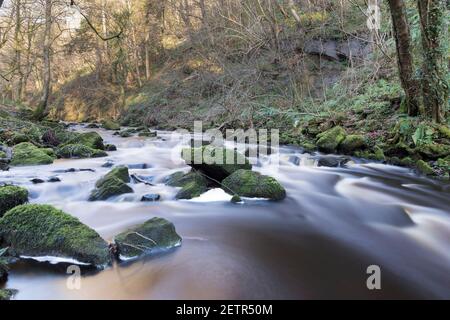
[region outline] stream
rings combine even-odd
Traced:
[[[342,168],[318,167],[315,159],[298,148],[283,145],[279,150],[279,166],[263,160],[253,169],[277,178],[286,189],[287,198],[280,202],[247,200],[237,205],[229,201],[231,197],[219,189],[214,189],[193,200],[173,200],[178,189],[164,185],[164,178],[177,171],[190,169],[180,160],[174,161],[173,153],[182,149],[181,139],[171,139],[171,132],[158,132],[158,138],[119,137],[101,129],[86,129],[79,125],[72,127],[76,131],[98,131],[107,143],[114,143],[118,149],[104,158],[73,160],[57,160],[51,165],[13,168],[0,174],[0,182],[11,182],[26,187],[30,193],[30,202],[50,204],[78,218],[110,242],[116,234],[156,216],[172,221],[183,240],[183,245],[171,252],[134,261],[118,263],[102,271],[83,270],[80,290],[70,290],[67,286],[68,276],[62,266],[28,260],[22,260],[12,266],[6,287],[19,289],[16,299],[335,299],[450,298],[450,183],[418,176],[409,169],[375,163],[352,161]],[[122,195],[106,201],[88,202],[87,198],[96,181],[111,169],[101,166],[109,160],[116,165],[128,165],[131,173],[152,177],[153,186],[142,184],[130,184],[136,193]],[[369,265],[378,265],[381,271],[381,290],[368,290],[366,283]],[[141,202],[140,198],[147,193],[161,194],[161,202]],[[29,179],[37,178],[46,179],[53,176],[60,178],[62,182],[34,184]]]

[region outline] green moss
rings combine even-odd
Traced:
[[[417,164],[417,168],[422,174],[427,175],[432,175],[434,174],[434,170],[433,169],[429,164],[422,160],[418,160],[416,166]]]
[[[374,159],[380,161],[385,161],[386,159],[384,152],[382,148],[378,146],[376,146],[373,148],[374,152]]]
[[[415,162],[411,157],[404,157],[404,158],[400,160],[400,164],[407,167],[410,167],[414,166]]]
[[[317,139],[318,138],[316,143],[320,150],[325,152],[332,153],[336,151],[340,143],[345,139],[346,135],[345,131],[342,127],[338,126],[335,127],[330,129],[324,132],[317,135]]]
[[[265,198],[273,200],[281,200],[285,198],[286,192],[282,185],[278,181],[271,177],[263,175],[259,173],[248,170],[238,170],[222,181],[223,189],[228,193],[246,197],[250,197]]]
[[[111,120],[106,120],[102,121],[102,127],[107,130],[120,130],[120,124],[117,123]]]
[[[95,149],[104,150],[105,148],[102,137],[97,133],[95,132],[86,132],[88,133],[83,133],[79,134],[68,142],[67,144],[81,144],[93,149]]]
[[[0,217],[2,217],[4,213],[16,206],[26,203],[28,200],[28,193],[27,189],[21,187],[15,186],[2,186],[0,189]]]
[[[364,136],[360,135],[347,135],[343,141],[341,143],[339,147],[343,152],[348,153],[352,152],[358,149],[364,148],[366,144]]]
[[[82,144],[69,144],[58,148],[56,151],[57,156],[61,158],[92,158],[103,157],[107,156],[107,153],[102,150],[94,149],[91,148]]]
[[[449,126],[445,125],[440,125],[438,128],[438,130],[441,136],[445,138],[450,139],[450,130]]]
[[[145,131],[141,132],[139,132],[138,135],[140,137],[155,137],[157,136],[157,132]]]
[[[114,240],[121,258],[135,258],[146,254],[150,254],[171,249],[180,245],[182,240],[180,236],[176,232],[174,224],[165,219],[156,217],[149,220],[143,224],[135,228],[126,231],[114,237]]]
[[[203,193],[208,190],[208,182],[206,178],[201,174],[197,172],[190,172],[186,174],[182,172],[177,172],[169,176],[166,180],[166,184],[170,186],[177,187],[182,187],[182,189],[176,194],[175,199],[189,199],[200,196]]]
[[[435,143],[432,143],[428,144],[422,145],[417,148],[417,150],[420,154],[429,159],[433,159],[434,160],[440,158],[445,157],[450,155],[450,145]]]
[[[130,182],[130,176],[129,178],[128,168],[122,166],[113,169],[106,175],[100,179],[96,183],[96,188],[90,193],[89,201],[105,200],[113,196],[129,193],[133,193],[133,189],[126,184],[126,183]]]
[[[445,157],[447,158],[439,158],[436,163],[437,166],[442,169],[448,172],[450,172],[450,156]]]
[[[0,158],[6,158],[7,156],[7,154],[5,152],[1,151],[0,152]]]
[[[18,290],[12,289],[0,289],[0,301],[11,300],[18,292]]]
[[[179,181],[185,176],[185,173],[181,171],[178,171],[166,177],[164,181],[167,185],[175,187],[181,187],[182,185],[183,184]]]
[[[241,197],[237,195],[233,195],[232,199],[231,200],[232,203],[238,203],[242,201]]]
[[[55,151],[51,148],[41,148],[41,150],[47,154],[49,156],[53,158],[57,158],[56,157]]]
[[[53,158],[49,156],[46,152],[30,143],[24,142],[17,145],[13,148],[13,155],[11,165],[19,166],[22,165],[40,165],[49,164],[53,163]]]
[[[201,171],[209,177],[218,181],[221,181],[234,172],[241,169],[251,170],[252,166],[246,157],[234,150],[209,145],[197,148],[186,148],[182,150],[182,157],[186,162],[190,166],[197,170]]]
[[[111,262],[109,253],[108,244],[92,229],[82,223],[76,218],[60,210],[48,205],[27,204],[16,207],[8,211],[0,221],[0,241],[2,246],[9,246],[8,253],[14,256],[53,256],[67,258],[73,258],[80,262],[87,263],[98,266],[103,266]]]

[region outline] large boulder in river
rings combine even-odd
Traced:
[[[96,182],[96,188],[90,193],[89,201],[105,200],[113,196],[119,195],[127,193],[132,193],[133,189],[126,184],[130,182],[130,178],[128,168],[123,166],[119,166],[110,171],[110,172]]]
[[[31,143],[27,142],[23,142],[15,146],[14,145],[12,158],[11,165],[16,166],[38,165],[42,165],[49,164],[53,163],[54,159],[52,156],[48,155],[48,151],[37,147]]]
[[[335,153],[340,143],[344,141],[346,137],[346,133],[344,129],[340,126],[336,126],[328,130],[317,135],[318,139],[316,143],[319,149],[320,150],[329,153]]]
[[[58,148],[56,151],[56,155],[60,158],[93,158],[104,157],[108,155],[105,151],[98,149],[94,149],[85,145],[76,143],[78,144],[68,144]]]
[[[5,247],[9,247],[8,253],[13,256],[26,256],[35,257],[46,256],[62,258],[73,259],[80,263],[93,265],[99,267],[103,267],[111,263],[108,244],[101,238],[97,232],[82,223],[76,218],[68,214],[49,205],[25,204],[16,207],[8,211],[0,220],[0,246]]]
[[[12,289],[0,289],[0,301],[11,300],[18,292],[18,290]]]
[[[104,150],[105,148],[102,137],[96,132],[89,132],[85,133],[82,133],[78,135],[66,144],[81,144],[91,148],[94,149]]]
[[[111,120],[105,120],[101,122],[103,128],[107,130],[120,130],[120,124],[117,123]]]
[[[26,203],[28,200],[28,190],[21,187],[15,186],[11,186],[7,185],[9,186],[4,186],[0,187],[0,218],[9,210],[19,205]]]
[[[244,169],[251,170],[252,166],[245,156],[235,150],[209,145],[197,148],[186,148],[182,150],[182,157],[189,166],[206,174],[210,178],[219,181],[219,182],[237,170]]]
[[[183,188],[176,194],[175,199],[191,199],[199,196],[208,190],[208,181],[201,173],[193,171],[186,174],[182,172],[177,172],[166,178],[166,184],[170,186],[177,187]]]
[[[174,224],[165,219],[156,217],[149,220],[143,224],[119,234],[114,239],[120,259],[125,260],[136,258],[143,255],[156,253],[174,248],[181,245],[182,239],[176,232]]]
[[[281,200],[285,198],[286,192],[282,185],[275,179],[265,175],[261,175],[260,173],[248,170],[238,170],[222,181],[222,188],[228,193],[239,196],[255,198],[264,198],[272,200]]]

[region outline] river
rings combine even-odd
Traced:
[[[311,299],[450,298],[450,187],[449,183],[417,176],[409,169],[375,163],[352,162],[341,168],[318,167],[317,162],[300,149],[286,146],[280,147],[279,166],[264,161],[253,169],[277,178],[287,190],[287,198],[283,201],[247,200],[240,205],[229,202],[230,197],[217,189],[191,200],[174,200],[177,189],[163,185],[164,178],[175,171],[190,169],[179,159],[174,161],[173,152],[181,149],[181,140],[172,140],[170,132],[158,132],[159,138],[117,137],[107,131],[96,129],[106,142],[115,144],[119,148],[104,158],[73,160],[57,160],[52,165],[29,167],[15,167],[6,172],[0,172],[0,182],[12,182],[26,187],[30,192],[30,202],[51,204],[80,219],[109,241],[117,234],[155,216],[163,217],[173,222],[183,241],[183,245],[172,252],[131,262],[117,263],[104,271],[83,270],[80,289],[71,291],[67,285],[68,276],[62,267],[25,259],[12,266],[6,287],[20,290],[15,299]],[[154,186],[133,183],[134,194],[123,195],[106,201],[88,202],[87,198],[97,179],[111,170],[102,166],[109,159],[116,165],[130,165],[130,172],[153,177]],[[381,269],[381,290],[369,290],[366,285],[367,267],[375,264]],[[150,203],[138,201],[144,193],[159,193],[162,201]],[[31,178],[46,178],[57,175],[62,182],[35,184],[30,183]],[[70,168],[78,169],[73,172],[63,172]],[[80,125],[74,130],[85,131]],[[138,168],[145,163],[147,168]]]

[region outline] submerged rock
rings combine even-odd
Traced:
[[[47,256],[74,259],[79,262],[101,267],[108,265],[111,261],[108,245],[95,231],[82,223],[76,218],[68,214],[49,205],[25,204],[16,207],[8,211],[0,220],[0,245],[9,247],[8,253],[13,256],[28,256],[32,257]]]
[[[117,151],[117,147],[115,145],[111,144],[106,144],[105,147],[105,149],[103,150],[108,151]]]
[[[41,165],[50,164],[54,162],[54,158],[48,155],[43,149],[39,148],[28,142],[24,142],[17,145],[13,147],[13,154],[12,158],[11,165],[18,166],[37,165]]]
[[[113,196],[129,193],[133,193],[133,189],[126,184],[130,182],[130,178],[128,168],[123,166],[121,166],[113,169],[106,175],[100,179],[96,183],[96,188],[90,193],[89,201],[105,200]]]
[[[57,156],[61,158],[92,158],[103,157],[107,156],[106,152],[102,150],[92,148],[82,144],[69,144],[61,147],[56,150]]]
[[[182,152],[182,157],[186,162],[186,164],[197,170],[201,171],[207,176],[219,182],[237,170],[244,169],[251,170],[252,166],[246,157],[235,150],[226,149],[226,148],[209,145],[199,148],[185,148]]]
[[[21,187],[15,186],[0,186],[0,218],[9,210],[17,206],[28,202],[28,193],[27,189]]]
[[[143,224],[119,234],[114,239],[120,259],[124,260],[136,258],[143,255],[156,253],[161,251],[168,250],[181,245],[182,239],[176,232],[174,224],[165,219],[156,217],[149,220]]]
[[[11,300],[18,292],[18,290],[14,289],[0,289],[0,301]]]
[[[46,182],[42,179],[38,178],[34,178],[30,180],[33,184],[40,184]]]
[[[203,175],[195,171],[185,174],[181,172],[177,172],[166,178],[166,184],[170,186],[177,187],[182,187],[182,189],[176,194],[175,199],[191,199],[199,196],[208,190],[208,181]]]
[[[101,166],[105,168],[109,168],[113,167],[114,163],[112,160],[108,160]]]
[[[160,195],[158,194],[146,194],[142,196],[141,201],[144,202],[150,202],[159,201],[160,199]]]
[[[286,192],[282,185],[274,178],[255,172],[248,170],[238,170],[222,181],[223,189],[228,193],[245,197],[264,198],[274,200],[281,200],[285,198]]]
[[[340,156],[323,156],[318,158],[318,166],[321,167],[338,167],[343,165],[349,161],[350,159],[351,158]]]
[[[330,153],[336,152],[337,149],[340,143],[345,139],[346,135],[345,131],[342,127],[338,126],[335,127],[330,129],[324,132],[317,135],[318,139],[316,143],[319,149],[319,150]]]

